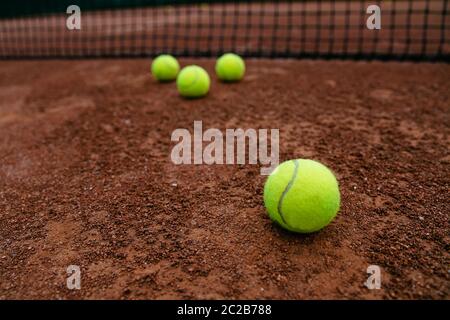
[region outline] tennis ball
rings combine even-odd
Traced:
[[[209,90],[210,84],[210,78],[208,74],[204,69],[200,67],[195,65],[191,65],[186,67],[182,69],[177,78],[177,87],[180,94],[185,97],[192,98],[201,97],[207,94]]]
[[[242,58],[236,54],[230,53],[226,53],[217,60],[215,68],[218,78],[223,81],[238,81],[242,79],[244,75],[245,71],[245,64]]]
[[[265,184],[264,191],[264,203],[270,217],[274,221],[284,228],[291,231],[301,233],[309,233],[317,231],[328,225],[338,212],[340,205],[340,195],[338,183],[334,175],[327,167],[316,161],[305,159],[297,159],[284,162],[277,167],[268,178]]]
[[[179,71],[180,67],[178,62],[173,56],[169,55],[160,55],[152,62],[151,69],[152,75],[159,81],[168,81],[175,80]]]

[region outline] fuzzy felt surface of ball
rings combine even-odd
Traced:
[[[205,96],[208,92],[210,87],[210,78],[206,70],[201,67],[194,65],[190,65],[182,69],[177,78],[177,88],[181,96],[189,98],[196,98]]]
[[[283,162],[271,173],[266,182],[264,188],[264,203],[270,217],[275,222],[287,230],[299,233],[309,233],[317,231],[328,225],[335,218],[340,206],[340,193],[338,183],[333,173],[324,165],[316,161],[307,159],[296,159]]]
[[[215,68],[216,72],[219,79],[223,81],[228,82],[240,81],[244,76],[246,68],[244,60],[239,56],[233,53],[227,53],[218,58]]]
[[[153,60],[151,67],[151,72],[154,78],[162,82],[175,80],[179,72],[180,68],[178,61],[174,57],[170,55],[165,54],[159,56]]]

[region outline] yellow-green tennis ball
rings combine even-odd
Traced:
[[[190,65],[192,66],[187,66],[182,69],[177,78],[177,87],[180,94],[185,97],[192,98],[202,97],[208,93],[210,85],[210,78],[206,70],[200,67],[195,65]]]
[[[264,200],[265,206],[271,219],[286,229],[294,232],[303,233],[309,233],[317,231],[329,224],[336,215],[340,206],[340,195],[338,183],[334,175],[327,167],[320,163],[312,160],[302,159],[297,159],[284,162],[277,167],[268,178],[265,184],[264,191]]]
[[[236,54],[230,53],[226,53],[217,60],[215,68],[218,78],[223,81],[238,81],[242,79],[245,73],[245,64],[242,58]]]
[[[170,81],[175,80],[179,72],[180,68],[178,61],[174,57],[170,55],[160,55],[152,62],[151,69],[152,75],[159,81]]]

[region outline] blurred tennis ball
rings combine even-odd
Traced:
[[[242,79],[245,73],[245,63],[241,57],[233,53],[226,53],[217,60],[215,68],[218,78],[223,81],[230,81],[228,82],[238,81]]]
[[[165,54],[159,56],[152,62],[151,69],[152,75],[159,81],[170,81],[175,80],[177,76],[180,69],[179,63],[174,57],[170,55]]]
[[[192,98],[202,97],[208,93],[210,85],[210,78],[206,70],[198,66],[194,65],[190,65],[182,69],[177,78],[177,87],[180,94],[185,97]]]
[[[334,175],[327,167],[320,163],[312,160],[302,159],[297,159],[284,162],[277,167],[268,178],[265,184],[264,191],[264,203],[271,219],[287,230],[300,233],[309,233],[317,231],[329,224],[336,215],[340,206],[340,195],[338,183]]]

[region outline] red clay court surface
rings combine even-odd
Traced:
[[[210,93],[205,99],[185,100],[179,97],[173,84],[157,84],[149,74],[150,60],[42,61],[0,61],[0,298],[63,299],[111,298],[116,299],[195,299],[199,298],[252,299],[370,299],[449,299],[449,196],[450,179],[449,96],[450,66],[445,64],[382,63],[294,60],[247,60],[248,72],[243,83],[227,85],[217,82],[213,73],[214,59],[194,60],[181,59],[182,64],[196,63],[206,67],[213,79]],[[342,194],[342,207],[336,219],[321,232],[310,235],[290,234],[271,223],[263,206],[262,193],[265,180],[258,165],[173,165],[170,159],[172,131],[178,128],[192,129],[194,120],[202,120],[204,128],[280,128],[280,159],[311,158],[323,162],[337,174]],[[363,285],[367,278],[366,269],[371,264],[380,265],[382,272],[382,289],[370,291]],[[82,274],[81,290],[70,291],[66,287],[66,267],[71,264],[80,265]]]

